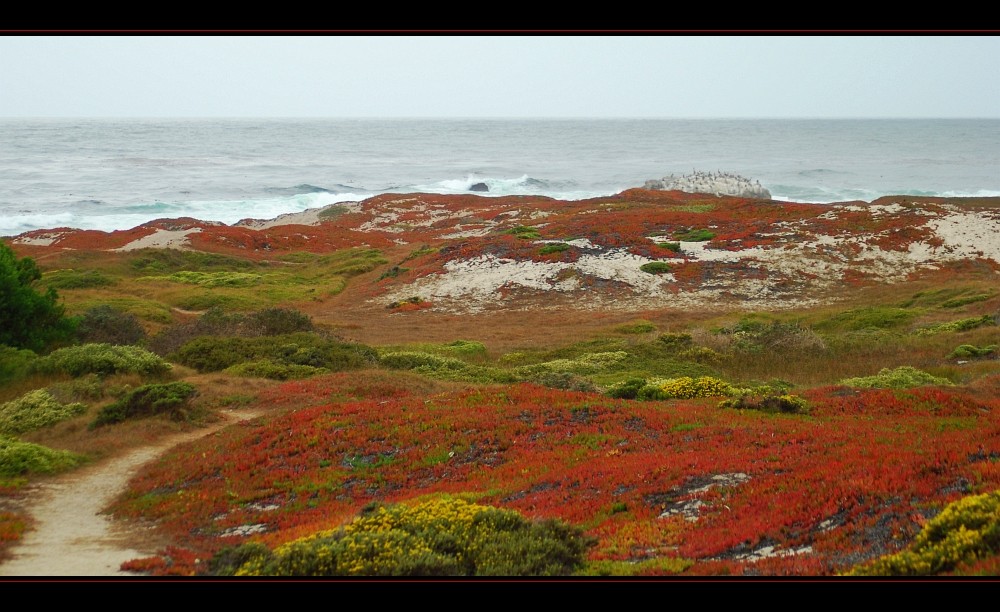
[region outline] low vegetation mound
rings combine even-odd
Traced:
[[[145,375],[157,375],[167,373],[171,368],[170,363],[146,349],[136,346],[121,346],[102,343],[92,343],[59,349],[35,361],[32,365],[37,372],[49,374],[62,373],[77,376],[93,373],[103,375],[126,373]]]
[[[185,382],[174,382],[163,384],[147,384],[132,390],[119,400],[101,409],[91,426],[92,428],[122,422],[128,419],[145,417],[164,414],[175,420],[182,420],[187,417],[190,401],[197,393],[195,386]]]
[[[0,435],[0,477],[6,478],[22,476],[29,474],[52,474],[73,468],[85,462],[85,457],[69,451],[52,449],[41,445],[21,441],[13,437]]]
[[[218,574],[249,576],[563,576],[571,574],[583,565],[585,552],[595,543],[578,528],[558,520],[529,521],[516,511],[474,504],[460,499],[444,497],[416,504],[372,505],[350,523],[336,530],[319,532],[282,545],[272,551],[259,544],[251,543],[235,550],[226,550],[213,558],[213,567]]]
[[[882,388],[901,389],[931,385],[937,385],[952,386],[952,382],[945,378],[935,376],[911,366],[901,366],[894,369],[884,368],[877,374],[872,376],[842,379],[839,384],[845,386],[863,388]]]
[[[966,497],[950,504],[938,515],[929,521],[917,535],[911,545],[901,552],[881,558],[873,562],[855,568],[846,574],[852,576],[930,576],[952,572],[964,565],[1000,555],[1000,490],[989,493]]]
[[[56,400],[47,389],[39,389],[27,393],[17,399],[0,405],[0,434],[16,435],[29,431],[46,427],[58,422],[81,414],[86,411],[86,406],[81,403],[62,404]]]

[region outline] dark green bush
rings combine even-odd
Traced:
[[[646,378],[631,378],[611,386],[606,391],[607,395],[614,398],[625,399],[637,399],[639,393],[646,385]]]
[[[217,307],[210,309],[194,321],[176,324],[164,329],[150,340],[149,347],[156,353],[163,356],[170,355],[192,340],[205,336],[257,337],[284,335],[299,332],[313,331],[314,327],[311,318],[298,310],[285,308],[269,308],[248,314],[228,313]]]
[[[693,346],[693,340],[691,335],[684,333],[662,333],[656,339],[663,344],[667,348],[673,351],[680,351],[688,349]]]
[[[71,338],[76,326],[76,320],[66,316],[55,289],[50,287],[44,292],[37,291],[36,286],[42,275],[34,260],[27,257],[19,259],[10,247],[0,240],[0,344],[17,348],[41,351]]]
[[[173,382],[164,384],[150,384],[139,387],[129,392],[118,401],[101,409],[90,428],[122,422],[128,419],[147,417],[157,415],[167,415],[174,420],[182,420],[188,417],[186,410],[190,405],[190,400],[198,393],[194,385],[184,382]]]
[[[244,325],[248,335],[273,336],[288,334],[292,333],[313,331],[314,327],[310,317],[298,310],[286,308],[267,308],[248,315]]]
[[[120,310],[109,305],[101,305],[89,309],[81,316],[77,332],[78,339],[85,343],[103,343],[115,345],[130,345],[139,343],[146,338],[145,330],[135,315]]]
[[[361,368],[377,363],[378,357],[374,350],[364,345],[339,342],[313,333],[300,332],[292,334],[250,338],[205,336],[192,339],[171,355],[171,359],[178,363],[194,368],[201,372],[219,371],[244,362],[267,361],[285,365],[301,365],[337,371]]]
[[[667,273],[671,271],[671,267],[668,263],[660,261],[652,261],[640,266],[640,270],[647,273],[657,275]]]
[[[661,248],[677,253],[681,253],[681,246],[679,242],[660,242],[656,244]]]
[[[13,381],[22,378],[30,372],[32,363],[37,359],[37,355],[32,351],[25,349],[18,349],[10,346],[0,345],[0,384]]]
[[[719,408],[756,410],[769,413],[805,414],[809,412],[808,403],[801,397],[794,395],[771,395],[742,394],[737,398],[725,400],[719,403]]]

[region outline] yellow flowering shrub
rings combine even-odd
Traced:
[[[1000,554],[1000,490],[991,493],[963,498],[949,505],[937,516],[928,522],[907,549],[895,554],[886,556],[851,570],[845,575],[858,576],[931,576],[951,571],[960,565]]]
[[[595,543],[578,529],[556,520],[528,521],[515,511],[479,505],[455,498],[443,497],[413,505],[399,504],[374,507],[338,529],[321,531],[279,546],[272,551],[256,543],[245,544],[242,551],[221,550],[214,568],[215,573],[243,576],[488,576],[569,575],[582,565],[585,551]]]
[[[729,384],[717,378],[705,376],[700,378],[685,377],[666,379],[654,379],[647,382],[644,388],[640,390],[638,395],[639,399],[690,399],[695,398],[728,396],[734,394],[734,388]]]

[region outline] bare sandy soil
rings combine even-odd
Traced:
[[[153,555],[167,543],[154,536],[150,530],[139,525],[114,521],[103,511],[125,488],[129,480],[141,466],[176,445],[208,435],[233,422],[258,416],[248,411],[224,412],[225,422],[192,432],[169,436],[152,445],[134,449],[121,456],[106,460],[30,486],[25,496],[16,504],[31,516],[34,524],[17,546],[13,547],[9,558],[0,562],[0,577],[59,577],[136,576],[120,570],[121,564],[130,560]]]

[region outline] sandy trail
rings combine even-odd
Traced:
[[[5,561],[0,561],[0,576],[64,577],[103,576],[137,576],[119,569],[124,561],[155,555],[166,544],[139,526],[116,522],[102,512],[125,488],[128,482],[141,466],[176,445],[208,435],[231,423],[258,416],[248,411],[232,412],[225,411],[225,422],[192,432],[170,436],[151,445],[135,449],[124,455],[81,468],[53,479],[29,486],[24,499],[17,504],[28,511],[34,522],[33,528],[25,533],[21,541],[10,550],[11,556]]]

